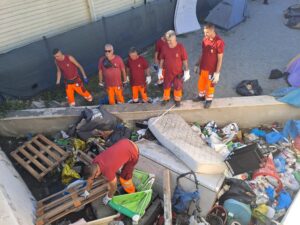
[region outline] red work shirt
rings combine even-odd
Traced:
[[[139,56],[136,60],[132,60],[130,57],[128,58],[127,67],[129,68],[130,72],[130,80],[131,86],[144,86],[146,81],[145,76],[145,70],[148,69],[149,66],[147,61],[146,60],[143,56]]]
[[[216,70],[218,59],[217,57],[219,53],[220,54],[224,53],[224,49],[225,45],[223,40],[222,40],[217,34],[213,40],[211,40],[208,38],[204,38],[202,42],[202,55],[201,60],[199,63],[201,70],[206,70],[210,72],[211,74],[215,72]]]
[[[102,174],[107,180],[109,182],[115,179],[117,171],[125,164],[131,161],[137,161],[139,155],[138,151],[134,145],[130,140],[126,139],[122,139],[98,155],[97,155],[93,161],[93,163],[95,163],[99,165]]]
[[[158,58],[159,61],[161,58],[160,59],[161,51],[164,45],[167,45],[166,41],[163,41],[160,37],[160,39],[156,41],[155,46],[155,52],[159,53],[158,54],[157,58]]]
[[[55,60],[56,64],[62,72],[63,76],[65,80],[76,80],[74,79],[79,78],[79,75],[78,70],[75,64],[70,61],[69,55],[65,55],[63,61]]]
[[[112,63],[113,67],[107,68],[104,67],[103,62],[105,56],[104,56],[99,59],[98,68],[98,69],[102,71],[106,87],[117,87],[122,86],[121,70],[125,68],[122,58],[116,55],[115,56],[112,60],[109,61]]]
[[[179,75],[183,73],[183,61],[187,60],[188,58],[187,52],[186,51],[184,47],[181,43],[177,43],[177,46],[174,48],[170,48],[168,45],[164,45],[161,52],[161,59],[165,60],[164,61],[164,67],[166,70],[166,76],[171,78],[172,77]]]

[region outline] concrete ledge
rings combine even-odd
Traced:
[[[293,107],[277,101],[272,96],[258,96],[254,97],[243,97],[223,98],[215,99],[210,109],[203,109],[202,103],[196,103],[189,100],[183,101],[181,108],[172,108],[170,112],[179,114],[188,122],[194,122],[205,123],[212,120],[216,121],[218,124],[223,125],[233,122],[237,122],[239,126],[245,128],[258,126],[262,124],[270,124],[274,122],[284,123],[287,119],[300,119],[300,108]],[[48,134],[67,129],[67,127],[76,121],[84,107],[76,107],[74,108],[57,108],[35,109],[15,111],[10,112],[5,118],[0,119],[0,136],[23,136],[29,133],[41,133]],[[106,109],[121,119],[125,121],[143,120],[160,115],[172,106],[172,102],[164,107],[162,107],[158,104],[128,104],[112,106],[105,106]]]

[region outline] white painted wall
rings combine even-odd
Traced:
[[[36,200],[32,195],[28,188],[3,151],[0,148],[0,225],[34,225],[35,223]]]

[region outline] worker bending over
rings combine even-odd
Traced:
[[[117,179],[116,174],[121,167],[122,167],[121,173],[119,177],[119,180],[124,190],[128,193],[135,193],[135,187],[132,180],[134,168],[138,161],[139,157],[139,151],[137,145],[131,141],[127,139],[122,139],[95,157],[95,158],[90,166],[85,166],[83,170],[83,176],[88,182],[92,182],[96,178],[101,175],[108,181],[109,187],[109,191],[103,199],[103,203],[106,205],[113,197],[117,189]]]

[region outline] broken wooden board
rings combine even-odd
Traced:
[[[62,149],[44,136],[40,134],[37,135],[30,140],[14,151],[10,153],[13,158],[33,176],[40,182],[44,176],[51,171],[56,167],[69,156],[70,153]]]
[[[63,217],[72,212],[76,211],[80,209],[87,204],[105,195],[107,191],[107,182],[103,179],[97,179],[93,184],[91,190],[89,190],[89,195],[86,199],[83,195],[87,187],[80,187],[80,185],[76,186],[71,189],[67,190],[63,190],[48,197],[37,202],[37,214],[36,225],[47,225]]]

